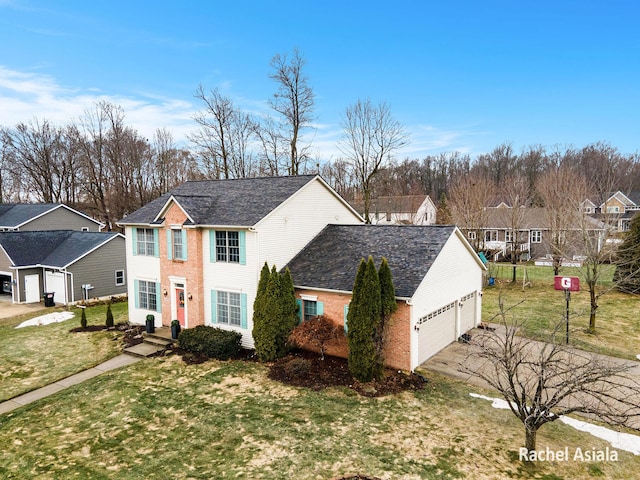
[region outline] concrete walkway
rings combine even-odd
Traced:
[[[142,359],[129,355],[121,354],[95,367],[85,370],[66,378],[6,401],[0,403],[0,415],[14,410],[20,407],[41,399],[72,386],[109,371],[135,363]]]

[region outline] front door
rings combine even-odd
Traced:
[[[176,315],[179,322],[182,327],[185,327],[185,302],[184,304],[185,299],[184,288],[176,288],[175,293],[176,297]]]

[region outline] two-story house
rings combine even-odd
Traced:
[[[483,265],[457,227],[367,226],[360,215],[319,176],[300,176],[197,181],[187,182],[120,220],[118,224],[125,228],[128,276],[129,318],[132,323],[144,324],[148,315],[153,315],[155,326],[168,326],[174,318],[187,328],[204,324],[241,332],[243,346],[253,348],[253,306],[261,269],[265,263],[283,270],[288,264],[292,270],[301,321],[320,315],[328,316],[337,325],[344,325],[344,306],[348,305],[355,275],[361,257],[373,255],[380,261],[380,255],[388,257],[394,277],[401,287],[396,296],[400,306],[390,341],[395,354],[389,357],[389,365],[409,370],[479,323]],[[329,266],[326,279],[320,272]]]

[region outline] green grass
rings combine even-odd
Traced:
[[[493,409],[488,402],[469,397],[470,386],[434,375],[424,391],[376,399],[360,397],[345,389],[332,389],[320,392],[288,387],[266,379],[266,367],[255,363],[210,361],[203,364],[187,366],[175,355],[145,361],[97,377],[22,409],[0,416],[0,478],[173,479],[326,479],[358,473],[391,479],[520,478],[589,478],[589,471],[602,472],[605,479],[632,478],[640,467],[640,458],[620,451],[620,462],[585,465],[573,462],[530,466],[512,460],[523,440],[523,428],[511,413]],[[588,447],[604,448],[607,444],[559,423],[542,427],[538,436],[539,448]]]
[[[112,331],[70,333],[69,330],[80,326],[80,312],[78,308],[73,308],[74,318],[64,322],[16,329],[21,322],[37,316],[62,310],[60,307],[7,319],[0,319],[0,381],[0,401],[6,400],[56,381],[98,364],[120,353],[122,348],[121,343],[112,339],[118,334]],[[87,307],[88,325],[104,325],[106,317],[106,305]],[[127,302],[112,304],[115,323],[128,320]]]
[[[606,266],[601,289],[607,292],[599,298],[595,334],[587,333],[590,309],[589,293],[581,280],[581,291],[572,293],[569,304],[570,344],[586,350],[631,359],[635,359],[640,352],[638,341],[640,337],[640,296],[621,293],[610,289],[613,268]],[[551,331],[556,323],[565,321],[566,303],[564,292],[553,290],[553,271],[551,267],[517,266],[517,283],[511,284],[511,265],[499,264],[493,272],[496,276],[496,286],[484,288],[482,320],[486,322],[494,321],[499,311],[499,298],[501,297],[506,308],[519,305],[508,312],[508,319],[514,317],[520,320],[525,320],[525,333],[533,337],[542,336]],[[564,276],[581,276],[578,269],[565,267],[559,273]],[[524,270],[531,285],[523,287]]]

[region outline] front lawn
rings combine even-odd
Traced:
[[[70,330],[80,326],[80,308],[71,308],[75,315],[73,319],[58,323],[16,329],[15,327],[24,321],[34,317],[62,310],[61,308],[54,308],[32,314],[0,320],[0,401],[6,400],[56,381],[98,364],[120,353],[122,349],[121,342],[113,338],[120,335],[113,331],[86,332],[70,333]],[[104,325],[106,316],[106,304],[87,308],[86,312],[89,325]],[[111,305],[115,323],[127,321],[128,315],[126,301]]]
[[[612,355],[629,359],[636,359],[636,355],[640,354],[640,296],[621,293],[610,289],[612,269],[605,266],[607,274],[604,276],[602,289],[607,289],[606,293],[600,297],[596,320],[596,334],[590,334],[586,332],[589,323],[590,303],[588,290],[581,281],[581,291],[571,293],[569,307],[570,342],[577,347],[585,350]],[[552,267],[517,266],[517,283],[511,283],[511,266],[502,264],[495,268],[496,280],[495,286],[486,286],[483,292],[483,321],[491,322],[499,311],[499,298],[501,297],[506,308],[519,304],[509,312],[509,318],[513,315],[520,319],[526,319],[525,328],[528,335],[535,336],[549,332],[555,322],[564,321],[566,310],[565,292],[554,290]],[[563,268],[561,276],[580,276],[577,269]],[[530,284],[523,287],[525,270]]]
[[[491,408],[490,402],[469,397],[473,389],[463,383],[432,375],[425,389],[381,398],[362,397],[343,387],[319,391],[286,386],[268,379],[265,365],[239,361],[212,361],[188,366],[177,355],[146,360],[116,371],[112,371],[13,412],[0,416],[0,478],[165,479],[330,479],[358,473],[388,479],[520,478],[557,479],[589,478],[632,479],[640,468],[640,457],[620,451],[618,462],[551,462],[528,466],[517,460],[518,447],[523,443],[523,428],[511,413]],[[607,443],[561,424],[544,426],[538,434],[538,448],[606,449]]]

